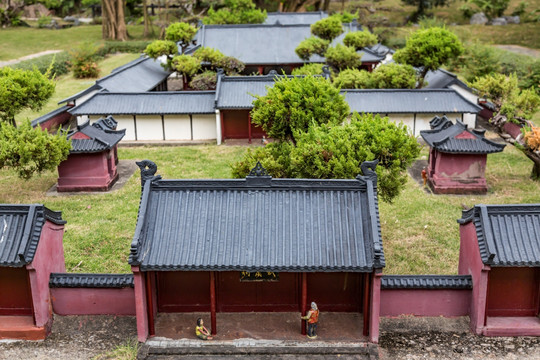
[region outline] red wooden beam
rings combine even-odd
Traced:
[[[302,274],[301,287],[302,287],[301,292],[301,313],[304,317],[307,313],[307,273],[303,272]],[[301,333],[302,335],[306,335],[306,321],[302,319],[301,324]]]
[[[369,317],[370,319],[369,313],[370,305],[369,307],[370,291],[370,273],[366,273],[364,276],[364,280],[363,313],[363,335],[368,337],[369,333]]]
[[[210,286],[211,318],[211,334],[216,336],[217,332],[216,319],[216,295],[215,276],[215,272],[211,271],[213,272],[210,272]]]
[[[253,143],[252,142],[252,138],[251,121],[251,115],[249,111],[248,114],[248,136],[249,144]]]
[[[224,131],[225,133],[224,124],[224,116],[222,111],[220,111],[220,115],[221,131],[221,142],[225,141],[224,140]]]
[[[148,322],[148,326],[149,336],[154,336],[155,334],[154,313],[152,290],[151,273],[147,272],[145,274],[146,286],[147,306]]]

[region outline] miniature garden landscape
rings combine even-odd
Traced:
[[[73,20],[50,15],[55,14],[89,14],[100,2],[73,2],[76,11],[47,2],[45,7],[54,10],[32,20],[10,12],[17,20],[0,29],[0,66],[43,73],[44,81],[54,81],[53,92],[37,105],[22,106],[14,115],[0,102],[3,133],[8,134],[7,123],[30,136],[29,120],[35,130],[46,129],[56,134],[55,145],[65,140],[57,140],[68,135],[73,149],[51,150],[50,157],[34,152],[36,162],[47,163],[39,173],[31,161],[21,165],[2,156],[0,204],[41,204],[52,211],[61,211],[61,220],[45,211],[46,224],[63,228],[62,241],[65,270],[60,266],[55,278],[51,277],[51,291],[56,315],[137,315],[137,337],[143,343],[150,336],[149,347],[143,349],[151,359],[152,335],[167,337],[166,300],[159,298],[159,305],[151,305],[155,291],[171,291],[166,286],[153,283],[146,271],[162,284],[172,281],[193,284],[181,277],[157,274],[162,270],[178,270],[157,257],[158,264],[148,265],[142,254],[143,248],[179,225],[160,222],[160,214],[184,211],[169,206],[163,189],[195,202],[187,216],[196,223],[196,211],[205,217],[203,200],[193,200],[189,194],[211,185],[216,191],[240,191],[245,186],[255,192],[264,192],[263,182],[271,175],[268,186],[281,187],[279,178],[320,179],[320,186],[336,187],[335,179],[355,178],[366,193],[367,218],[375,215],[379,223],[384,254],[381,267],[377,240],[364,244],[375,262],[359,273],[348,273],[359,288],[360,305],[352,308],[349,303],[326,305],[338,314],[341,310],[361,313],[358,322],[364,324],[359,336],[366,343],[379,341],[379,317],[367,310],[379,301],[373,297],[379,291],[382,302],[381,318],[389,319],[412,313],[419,316],[467,317],[466,327],[475,333],[489,336],[538,335],[536,325],[514,333],[507,325],[489,327],[479,317],[516,316],[517,311],[497,315],[474,296],[479,280],[465,271],[475,260],[464,250],[472,218],[478,228],[487,217],[482,211],[500,211],[510,218],[513,212],[525,211],[532,221],[515,232],[538,244],[538,229],[534,230],[540,201],[540,2],[506,1],[506,9],[483,8],[478,0],[452,2],[420,11],[417,0],[282,2],[281,11],[290,11],[292,16],[279,18],[274,5],[253,1],[268,13],[260,11],[250,1],[213,1],[211,9],[196,2],[162,1],[157,9],[127,3],[126,20],[131,19],[127,27],[103,20],[103,25],[85,24],[74,27]],[[453,129],[454,123],[466,130],[455,138],[479,141],[499,150],[487,150],[475,178],[463,178],[448,185],[432,173],[436,167],[435,158],[443,160],[445,152],[436,153],[436,143],[430,143],[428,135]],[[75,140],[117,135],[104,153],[114,172],[130,163],[130,171],[108,178],[98,191],[91,191],[93,185],[74,185],[66,173],[85,166],[65,165],[87,160],[84,153],[75,158]],[[82,310],[86,305],[95,312],[81,312],[61,303],[71,287],[84,287],[68,274],[88,274],[87,281],[98,281],[99,274],[118,274],[113,281],[119,304],[136,302],[132,309],[94,310],[97,303],[73,305]],[[276,64],[259,60],[264,51],[254,55],[242,51],[249,47],[235,47],[237,53],[227,53],[228,37],[307,29],[306,42],[295,44]],[[441,31],[439,38],[455,36],[456,52],[432,69],[415,62],[420,55],[408,55],[406,40],[426,31]],[[323,95],[317,115],[321,118],[304,121],[304,119],[284,130],[276,126],[279,110],[271,108],[272,96],[297,105],[304,103],[289,94],[306,90],[305,97]],[[226,304],[226,292],[218,293],[218,331],[222,325],[222,341],[234,339],[225,324],[240,305]],[[171,319],[182,322],[190,311],[203,311],[205,321],[215,334],[216,303],[205,306],[186,305],[190,310],[180,310],[179,317]],[[414,298],[411,294],[433,302],[451,301],[445,309],[410,307],[396,305],[401,296]],[[391,347],[386,340],[393,336],[388,323],[381,322],[381,358],[386,347],[389,358],[407,355],[407,350]],[[139,346],[133,340],[97,358],[135,358]],[[320,293],[297,269],[295,297]],[[281,209],[282,200],[261,197],[255,208],[275,220],[270,210],[274,206]],[[537,282],[539,256],[526,245],[521,255],[533,257],[518,266],[532,267]],[[339,34],[329,35],[329,29],[313,30],[313,24],[339,18]],[[389,141],[372,133],[391,134],[394,144],[377,146],[362,138]],[[20,145],[19,155],[30,150],[21,140],[18,145],[7,145],[8,135],[3,135],[2,153]],[[226,275],[214,275],[220,271],[208,271],[210,284],[229,284]],[[57,53],[22,61],[10,61],[53,48]],[[534,56],[508,52],[494,45],[521,45],[520,49]],[[469,24],[469,17],[485,11],[487,24]],[[431,105],[417,105],[413,96],[402,101],[400,96],[418,93]],[[449,108],[432,106],[435,96],[444,96],[451,104]],[[505,213],[502,204],[534,204]],[[533,358],[540,353],[536,342],[523,355]],[[141,321],[139,311],[150,314],[146,304],[157,307],[153,315]],[[224,185],[215,179],[236,179],[246,185]],[[329,148],[344,160],[329,161],[325,152]],[[381,159],[375,176],[366,161]],[[402,285],[418,276],[427,286]],[[356,141],[370,150],[343,149]],[[378,202],[370,199],[369,190],[375,181]],[[367,112],[361,98],[375,94]],[[324,189],[310,184],[310,199]],[[385,109],[395,99],[402,104],[396,111]],[[152,100],[169,92],[177,100]],[[334,281],[344,281],[337,270],[330,267]],[[504,127],[504,122],[516,124],[517,134]],[[261,219],[249,217],[249,225],[260,221],[268,227],[273,227]],[[473,310],[455,305],[464,298]],[[248,311],[269,311],[259,303]],[[332,283],[323,271],[319,281],[324,284]],[[147,109],[162,101],[164,106],[157,111]],[[420,291],[449,292],[444,295],[429,295]],[[539,287],[530,290],[538,303]],[[21,19],[31,27],[14,27]],[[401,161],[385,161],[388,156],[400,157]],[[242,18],[229,19],[221,10]],[[438,78],[449,82],[437,89]],[[294,191],[294,180],[283,192]],[[185,329],[170,337],[183,338]],[[517,13],[522,23],[511,23]],[[154,162],[158,171],[148,176]],[[295,18],[306,23],[287,24]],[[490,25],[503,18],[505,25]],[[119,274],[134,274],[127,281]],[[52,320],[47,320],[44,328],[50,330]],[[362,114],[363,112],[379,113],[381,117]],[[438,289],[434,281],[447,282]],[[347,40],[348,34],[364,34]],[[163,234],[151,233],[163,226]],[[341,215],[330,216],[337,224]],[[288,281],[283,269],[281,283]],[[201,271],[187,272],[196,278]],[[272,50],[286,47],[288,40]],[[246,267],[246,271],[260,271],[255,267]],[[537,320],[539,305],[533,305]],[[101,1],[102,7],[115,1]],[[497,91],[509,91],[497,98]],[[352,142],[344,145],[335,139]],[[351,349],[338,348],[346,354]]]

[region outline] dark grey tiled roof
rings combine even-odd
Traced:
[[[384,59],[386,55],[375,51],[370,48],[365,48],[357,52],[361,55],[361,61],[364,63],[370,62],[370,63],[374,62],[377,63],[383,60]]]
[[[452,89],[365,89],[356,89],[354,90],[343,90],[346,99],[352,111],[383,114],[398,113],[477,113],[482,109],[477,105],[472,103],[460,95]]]
[[[252,102],[256,99],[253,95],[265,96],[267,92],[267,88],[273,87],[276,75],[267,75],[265,76],[223,76],[219,78],[216,94],[216,108],[221,109],[250,109],[253,107]]]
[[[381,288],[384,289],[472,289],[472,279],[470,275],[384,275],[381,279]]]
[[[140,266],[142,270],[210,270],[214,271],[237,270],[253,271],[257,270],[278,271],[339,271],[368,272],[384,266],[376,190],[373,175],[366,169],[368,176],[347,180],[274,179],[268,176],[249,176],[245,179],[223,180],[163,180],[159,178],[146,181],[141,199],[136,230],[131,247],[130,264]]]
[[[540,204],[520,204],[516,205],[477,205],[473,208],[463,212],[463,217],[457,221],[461,224],[465,224],[473,220],[476,230],[480,253],[483,263],[493,266],[521,266],[540,267]]]
[[[125,129],[119,130],[102,129],[99,121],[91,126],[89,120],[87,122],[79,126],[76,131],[72,132],[68,136],[71,140],[71,148],[70,153],[92,153],[101,152],[113,148],[125,135]],[[81,133],[89,137],[89,139],[85,139],[73,138],[77,133]]]
[[[119,288],[134,287],[133,274],[93,274],[71,273],[51,273],[49,284],[49,287],[54,288]]]
[[[110,114],[115,115],[186,114],[194,114],[198,113],[209,114],[214,113],[214,105],[215,91],[181,91],[179,92],[158,92],[136,93],[101,93],[95,94],[92,98],[73,108],[69,112],[74,115],[106,115]]]
[[[445,117],[435,117],[430,123],[432,130],[426,130],[420,131],[420,134],[429,146],[441,152],[448,153],[486,154],[500,152],[507,145],[496,143],[484,137],[485,130],[480,131],[467,129],[467,125],[458,120],[454,124]],[[469,136],[474,138],[456,138],[466,132]]]
[[[248,65],[265,65],[298,64],[303,62],[295,52],[296,47],[305,39],[312,36],[309,24],[296,24],[292,25],[274,24],[244,24],[242,25],[202,25],[195,37],[197,46],[210,47],[219,50],[226,55],[235,57]],[[341,43],[347,31],[354,31],[359,28],[357,24],[344,24],[344,32],[334,40],[332,44]],[[314,54],[309,61],[320,63],[324,62],[324,58]],[[187,50],[188,54],[195,48]]]
[[[37,126],[37,125],[47,121],[56,116],[62,113],[67,112],[67,110],[71,108],[71,106],[69,106],[65,105],[44,115],[40,117],[39,117],[31,122],[31,126],[33,127]]]
[[[162,67],[160,62],[148,57],[141,57],[115,69],[108,75],[97,80],[95,84],[89,88],[68,98],[62,100],[60,103],[68,102],[76,99],[84,95],[93,90],[101,90],[109,92],[136,93],[149,91],[165,80],[171,73]]]
[[[284,12],[271,12],[267,13],[267,18],[263,24],[274,24],[278,22],[281,24],[312,24],[321,19],[328,17],[328,13],[321,11],[315,12],[305,12],[301,13],[295,12],[296,13]]]
[[[60,212],[54,212],[41,205],[36,204],[28,205],[18,205],[0,204],[0,266],[17,267],[21,267],[29,263],[33,260],[41,234],[42,228],[46,219],[58,224],[64,224]]]
[[[456,84],[465,89],[472,91],[465,83],[458,79],[457,75],[443,69],[439,69],[434,71],[430,71],[426,74],[425,81],[427,81],[427,86],[424,88],[435,89],[439,89],[448,88],[452,85]]]

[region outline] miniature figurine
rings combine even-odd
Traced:
[[[203,320],[200,318],[198,318],[197,321],[197,325],[195,330],[196,332],[196,336],[201,339],[204,340],[211,340],[212,338],[212,336],[210,336],[210,332],[205,328],[203,324],[204,324]]]
[[[307,330],[307,336],[309,339],[313,339],[317,338],[316,331],[319,314],[319,311],[317,306],[315,302],[311,302],[311,308],[306,315],[300,318],[308,321]]]

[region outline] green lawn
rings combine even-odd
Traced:
[[[540,203],[540,183],[534,183],[529,178],[531,163],[514,148],[508,146],[503,153],[489,156],[487,177],[490,187],[489,194],[484,196],[463,196],[431,195],[410,179],[405,190],[394,204],[380,203],[380,212],[384,247],[387,263],[385,273],[442,274],[451,274],[457,271],[459,248],[459,228],[456,222],[463,208],[482,203]],[[56,182],[57,173],[48,173],[27,182],[18,179],[12,171],[4,170],[0,172],[0,203],[42,203],[54,210],[61,210],[67,222],[64,243],[67,270],[71,272],[128,272],[129,245],[134,232],[140,195],[140,183],[138,170],[122,189],[111,193],[92,195],[60,196],[46,196],[45,192]],[[119,159],[152,159],[158,166],[158,173],[166,179],[181,178],[230,178],[230,164],[240,158],[246,150],[244,146],[204,146],[119,148]],[[423,157],[428,153],[424,148]]]
[[[69,50],[83,42],[103,43],[101,25],[86,25],[64,29],[56,30],[20,27],[12,28],[0,29],[0,61],[4,61],[19,58],[23,56],[48,50]],[[142,39],[143,26],[133,26],[129,25],[128,30],[129,34],[133,39],[138,40]]]

